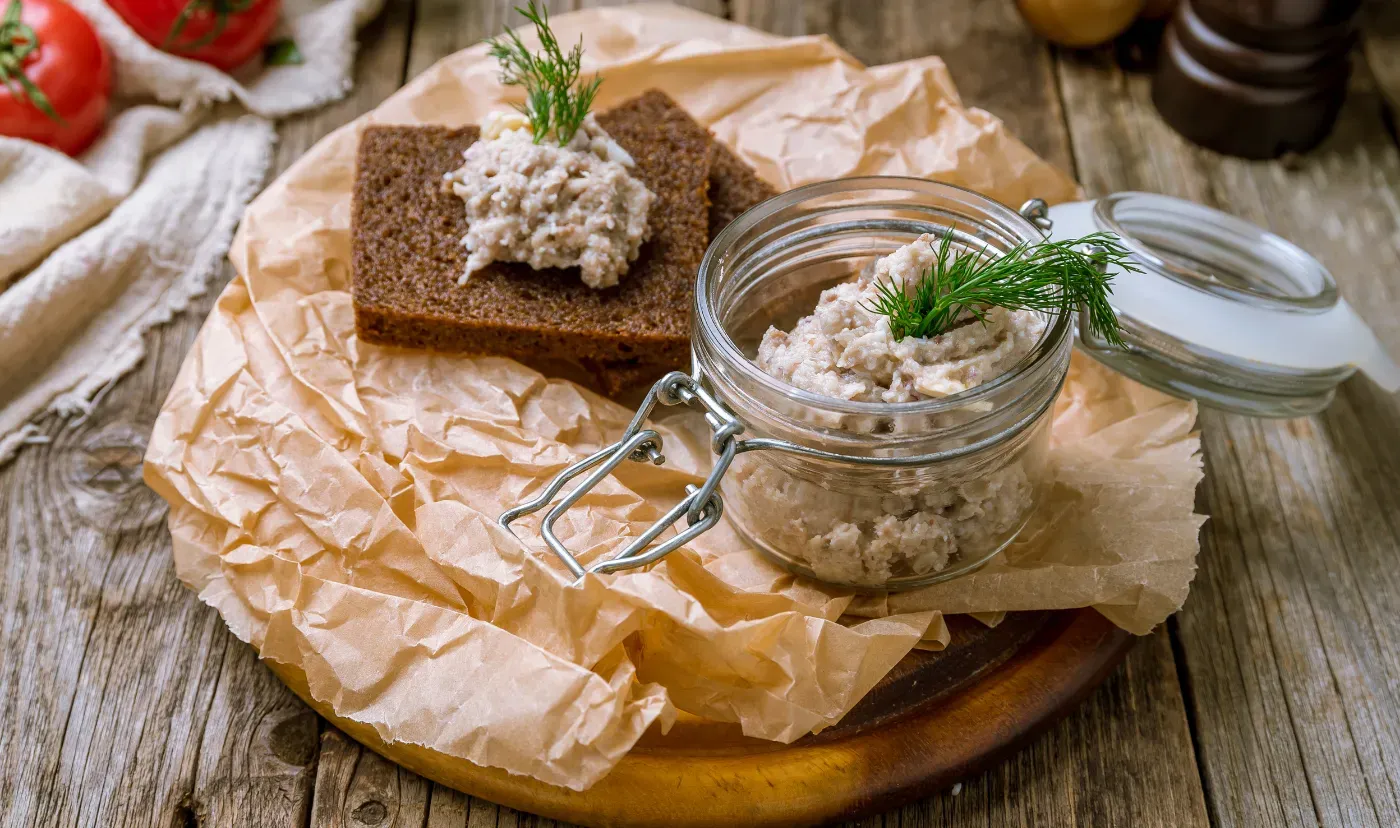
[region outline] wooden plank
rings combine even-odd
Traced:
[[[720,17],[727,17],[727,5],[725,0],[680,0],[674,4],[692,8],[705,13]],[[650,2],[650,0],[570,0],[570,6],[574,9],[613,6],[620,6],[644,2]]]
[[[317,755],[319,718],[293,697],[259,661],[254,650],[221,629],[225,641],[224,658],[216,691],[210,703],[199,748],[198,770],[190,793],[182,798],[181,807],[200,826],[283,825],[307,825]],[[223,624],[211,610],[200,606],[200,613],[214,615],[215,624]]]
[[[317,718],[281,685],[174,576],[164,505],[141,481],[141,460],[152,421],[218,290],[213,290],[190,311],[148,337],[149,355],[134,373],[117,384],[85,421],[66,428],[53,417],[43,424],[50,444],[30,447],[0,473],[0,620],[0,715],[8,725],[0,731],[0,822],[5,825],[182,826],[305,825],[315,758]],[[304,151],[311,141],[376,102],[400,83],[407,34],[407,7],[397,4],[367,30],[353,98],[287,124],[279,152],[280,166]]]
[[[789,36],[799,36],[809,34],[808,25],[808,8],[811,3],[807,0],[730,0],[728,16],[734,21],[761,30]]]
[[[15,825],[166,823],[193,777],[203,719],[213,694],[228,637],[217,620],[184,596],[171,575],[162,505],[140,485],[140,432],[114,417],[103,426],[84,432],[55,432],[54,443],[25,451],[0,482],[5,538],[5,574],[0,586],[5,609],[0,680],[0,713],[8,724],[0,738],[0,824]],[[129,421],[142,413],[139,403],[118,397],[103,413]]]
[[[328,728],[322,736],[311,824],[317,828],[356,828],[363,825],[378,828],[420,828],[427,823],[431,782],[364,748],[334,728]]]
[[[469,796],[441,786],[432,786],[430,805],[425,828],[463,828],[470,825],[473,803]],[[489,822],[484,823],[494,828],[497,821],[493,813]],[[483,823],[482,819],[478,817],[478,823]],[[485,805],[480,810],[485,811]]]
[[[460,3],[453,0],[417,0],[414,5],[415,11],[407,67],[407,78],[413,78],[440,59],[500,32],[515,18],[511,3],[491,2]],[[547,0],[540,4],[553,13],[570,10],[568,0]]]
[[[876,65],[933,55],[943,58],[965,103],[988,110],[1006,123],[1010,131],[1048,161],[1069,172],[1073,170],[1050,49],[1029,31],[1010,0],[956,0],[931,4],[906,0],[873,4],[860,0],[810,0],[806,3],[753,1],[735,5],[735,21],[749,22],[740,12],[754,15],[752,26],[791,22],[794,12],[783,14],[781,8],[804,8],[804,25],[797,31],[771,30],[786,34],[827,34],[865,64]]]
[[[1015,826],[1032,825],[1077,826],[1205,826],[1208,821],[1192,754],[1190,733],[1181,710],[1180,692],[1167,634],[1163,630],[1139,642],[1123,667],[1063,722],[1059,723],[1022,753],[953,790],[886,816],[885,824],[911,828],[957,825]]]
[[[418,0],[407,75],[412,78],[443,57],[471,46],[508,28],[520,25],[523,21],[513,8],[522,4],[517,0],[486,0],[464,3],[451,0]],[[539,0],[539,5],[556,14],[589,7],[627,5],[617,0]],[[720,16],[724,15],[724,0],[686,0],[677,4]]]
[[[1392,134],[1396,131],[1395,114],[1400,108],[1400,6],[1386,0],[1372,0],[1366,5],[1362,18],[1361,28],[1364,57],[1383,97],[1378,103],[1387,107]]]
[[[1358,377],[1346,384],[1337,403],[1322,416],[1285,422],[1259,421],[1213,412],[1202,414],[1208,477],[1204,498],[1211,516],[1199,574],[1179,623],[1200,752],[1212,814],[1221,825],[1400,825],[1400,726],[1400,670],[1393,643],[1400,632],[1394,553],[1400,538],[1396,493],[1399,402]],[[1220,207],[1281,233],[1317,255],[1331,269],[1344,292],[1393,349],[1400,349],[1400,287],[1391,276],[1400,260],[1394,241],[1400,228],[1394,193],[1400,180],[1400,158],[1380,116],[1374,79],[1360,63],[1336,131],[1316,152],[1281,163],[1243,162],[1189,146],[1162,124],[1151,107],[1148,78],[1118,72],[1107,50],[1061,62],[1060,77],[1082,182],[1092,194],[1129,188],[1162,191]]]

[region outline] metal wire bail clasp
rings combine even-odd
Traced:
[[[1049,216],[1049,208],[1047,202],[1039,198],[1032,198],[1023,203],[1017,212],[1032,223],[1042,235],[1048,238],[1053,227],[1053,222]]]
[[[591,470],[587,477],[563,497],[544,517],[540,531],[545,542],[578,579],[592,573],[607,573],[651,564],[714,526],[721,518],[723,506],[717,486],[738,451],[737,438],[743,431],[743,424],[693,377],[681,372],[671,372],[656,383],[650,390],[620,439],[558,473],[535,498],[501,514],[497,524],[511,533],[510,522],[546,507],[570,481]],[[641,427],[657,405],[688,405],[703,410],[712,434],[712,449],[718,457],[710,473],[701,486],[687,485],[687,496],[617,554],[585,568],[557,537],[553,526],[562,515],[624,461],[649,462],[659,466],[665,463],[659,432]],[[686,527],[663,542],[650,546],[665,531],[685,516]]]

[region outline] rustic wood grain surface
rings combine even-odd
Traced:
[[[1199,573],[1184,611],[1133,651],[1124,667],[1070,717],[1004,764],[936,797],[862,822],[870,826],[1400,826],[1400,498],[1400,400],[1359,378],[1349,381],[1328,413],[1307,419],[1267,423],[1208,411],[1201,416],[1208,476],[1199,501],[1209,515]],[[4,826],[259,826],[489,828],[557,824],[438,787],[358,746],[306,709],[174,576],[162,502],[140,483],[140,462],[150,426],[213,297],[149,337],[150,355],[80,424],[44,423],[49,443],[28,448],[0,474],[0,819]],[[1335,134],[1313,154],[1266,164],[1227,160],[1183,143],[1155,117],[1148,95],[1146,35],[1086,53],[1061,53],[1031,36],[1008,0],[692,0],[689,5],[781,34],[828,34],[867,64],[941,54],[968,102],[991,110],[1042,155],[1075,174],[1091,195],[1135,187],[1188,196],[1273,228],[1318,255],[1393,350],[1400,350],[1400,159],[1392,113],[1400,97],[1400,14],[1383,1],[1373,4],[1350,95]],[[498,30],[508,17],[506,0],[390,0],[387,11],[363,33],[355,93],[343,103],[282,124],[277,166],[283,169],[319,137],[374,105],[434,60]],[[558,1],[552,11],[593,3]]]

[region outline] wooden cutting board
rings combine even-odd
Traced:
[[[949,785],[988,766],[1070,710],[1119,664],[1133,639],[1091,609],[1070,611],[1013,613],[993,629],[966,618],[950,618],[952,641],[943,652],[912,652],[837,725],[788,746],[742,736],[736,727],[682,717],[666,736],[649,732],[611,773],[588,791],[576,792],[475,765],[420,746],[382,741],[372,727],[337,717],[326,704],[311,699],[302,673],[294,667],[269,661],[268,666],[310,706],[360,743],[428,778],[474,796],[557,819],[598,826],[782,826],[814,824],[893,808]]]

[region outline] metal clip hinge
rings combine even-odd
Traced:
[[[717,486],[738,451],[737,436],[743,432],[743,424],[692,377],[681,372],[671,372],[652,387],[620,439],[568,467],[555,476],[536,497],[499,515],[498,525],[514,534],[510,526],[514,520],[545,508],[571,480],[586,473],[586,477],[548,511],[540,526],[544,541],[578,579],[589,573],[606,573],[643,566],[655,562],[717,524],[724,508]],[[642,427],[657,405],[688,405],[701,409],[712,432],[712,449],[718,457],[709,475],[700,486],[687,485],[685,497],[614,556],[584,567],[555,534],[554,527],[560,517],[625,461],[665,464],[660,433]],[[666,540],[651,546],[667,529],[673,527],[684,515],[687,526]]]

